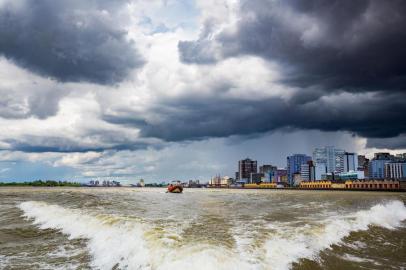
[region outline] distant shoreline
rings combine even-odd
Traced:
[[[37,181],[25,182],[0,182],[0,187],[5,187],[10,186],[14,187],[18,186],[22,186],[27,187],[27,186],[38,187],[80,187],[83,185],[82,184],[75,182],[64,181],[44,180],[46,181],[40,180],[35,180]]]
[[[285,188],[254,188],[232,187],[209,187],[205,188],[193,187],[186,187],[186,189],[199,189],[222,190],[273,190],[296,191],[334,191],[367,192],[387,192],[394,193],[392,192],[399,193],[406,192],[406,189],[381,190],[379,189],[349,189],[327,188],[321,188],[315,189],[317,188],[312,189],[308,188],[307,189],[291,187]],[[26,183],[0,183],[0,189],[3,187],[34,187],[32,188],[41,187],[47,188],[50,187],[63,187],[86,188],[131,188],[135,189],[154,188],[166,188],[164,187],[159,187],[155,186],[147,187],[123,186],[89,186],[83,185],[76,183],[71,183],[56,185],[38,185]]]

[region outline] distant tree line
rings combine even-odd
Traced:
[[[0,186],[39,186],[48,187],[63,186],[78,187],[82,185],[80,183],[64,181],[44,180],[35,180],[37,181],[25,182],[5,182],[7,183],[0,182]]]
[[[165,183],[147,183],[146,182],[145,187],[165,187],[168,185]]]

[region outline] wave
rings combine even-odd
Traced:
[[[96,216],[89,215],[80,210],[72,209],[67,209],[57,205],[50,205],[46,203],[29,201],[30,202],[24,202],[19,205],[24,212],[24,216],[34,219],[33,223],[41,229],[57,229],[71,238],[84,238],[88,239],[88,247],[93,259],[93,267],[100,269],[111,269],[118,264],[120,268],[137,269],[147,269],[149,266],[149,253],[143,235],[143,230],[141,225],[133,222],[123,221],[116,219],[112,217]]]
[[[304,258],[311,259],[316,259],[319,252],[341,243],[351,232],[367,230],[372,225],[390,229],[394,229],[402,225],[402,221],[406,219],[406,208],[402,201],[393,201],[376,205],[367,210],[359,211],[345,216],[327,217],[316,224],[298,227],[281,223],[268,225],[273,228],[271,236],[261,246],[251,252],[243,253],[238,243],[236,249],[200,243],[178,244],[165,244],[164,239],[159,239],[159,232],[153,237],[151,232],[153,225],[144,224],[139,221],[116,217],[90,214],[83,210],[65,208],[57,205],[52,205],[42,202],[29,201],[21,203],[19,207],[23,210],[25,217],[32,219],[34,224],[41,229],[55,229],[59,230],[70,238],[88,238],[88,249],[92,257],[92,267],[99,269],[111,269],[118,266],[119,269],[197,269],[272,269],[281,270],[290,269],[294,263]]]
[[[369,230],[369,226],[377,226],[392,230],[402,225],[402,221],[406,220],[406,208],[403,202],[399,201],[391,201],[384,204],[378,204],[372,207],[368,210],[362,210],[348,215],[342,216],[330,217],[320,222],[319,226],[307,226],[299,228],[289,228],[285,226],[266,242],[265,246],[266,252],[266,260],[272,267],[272,269],[281,270],[290,269],[293,263],[297,262],[301,259],[315,259],[320,251],[330,248],[333,245],[338,245],[348,236],[353,232]]]
[[[171,245],[167,247],[160,245],[158,241],[149,241],[151,233],[149,226],[133,221],[107,216],[95,216],[81,210],[64,208],[57,205],[51,205],[43,202],[27,201],[19,205],[26,218],[33,219],[33,223],[41,229],[56,229],[69,236],[70,239],[79,238],[88,239],[88,248],[92,258],[92,267],[99,269],[111,269],[116,267],[120,269],[155,269],[159,270],[174,269],[243,269],[251,269],[250,265],[240,261],[232,252],[224,248],[207,245],[198,245],[178,247]],[[160,239],[164,244],[166,239]]]

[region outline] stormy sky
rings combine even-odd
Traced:
[[[237,160],[250,156],[263,163],[285,166],[287,155],[295,153],[311,153],[313,148],[330,145],[370,156],[376,151],[406,152],[406,2],[402,0],[189,0],[120,0],[60,1],[0,0],[0,181],[42,179],[61,179],[83,181],[95,178],[113,178],[129,183],[142,178],[151,181],[198,178],[205,180],[216,174],[232,175],[237,168]]]

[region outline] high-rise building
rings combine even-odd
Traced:
[[[310,167],[308,163],[304,164],[302,164],[301,167],[300,173],[302,181],[310,181]]]
[[[394,157],[388,153],[374,153],[374,158],[370,161],[369,166],[369,175],[368,175],[370,179],[381,179],[385,178],[385,164],[392,162]]]
[[[345,152],[343,158],[344,156],[344,168],[343,172],[357,171],[358,169],[358,157],[356,153],[353,153]]]
[[[390,160],[386,160],[378,159],[380,160],[373,159],[369,164],[369,178],[372,179],[384,179],[385,175],[385,164],[390,162]]]
[[[386,179],[390,179],[397,180],[406,179],[406,163],[404,162],[388,162],[390,163],[385,163],[385,177]]]
[[[365,178],[368,178],[369,176],[369,159],[367,158],[363,155],[358,155],[358,171],[363,171],[364,173]]]
[[[259,167],[259,173],[262,173],[264,176],[264,182],[275,182],[276,173],[277,171],[277,167],[272,165],[263,165]]]
[[[327,172],[327,167],[325,163],[319,162],[320,163],[315,163],[315,180],[322,180],[326,174]]]
[[[247,181],[250,179],[251,173],[257,173],[257,161],[247,158],[243,160],[240,160],[239,163],[239,169],[238,174],[240,182],[241,181]]]
[[[264,174],[262,173],[250,173],[249,183],[261,183],[262,181],[263,176],[264,178]]]
[[[302,164],[300,173],[301,175],[302,181],[314,181],[315,179],[315,168],[313,162],[314,161],[309,161],[305,164]]]
[[[288,156],[287,159],[287,169],[288,181],[289,185],[293,186],[294,181],[293,176],[296,173],[300,173],[301,169],[301,165],[306,163],[311,160],[311,157],[304,154],[295,154],[291,156]]]
[[[337,149],[332,146],[325,146],[327,147],[320,148],[316,148],[313,153],[313,160],[316,164],[318,163],[322,163],[326,164],[327,170],[327,172],[331,173],[336,172],[343,172],[344,170],[344,157],[345,151],[340,149]]]

